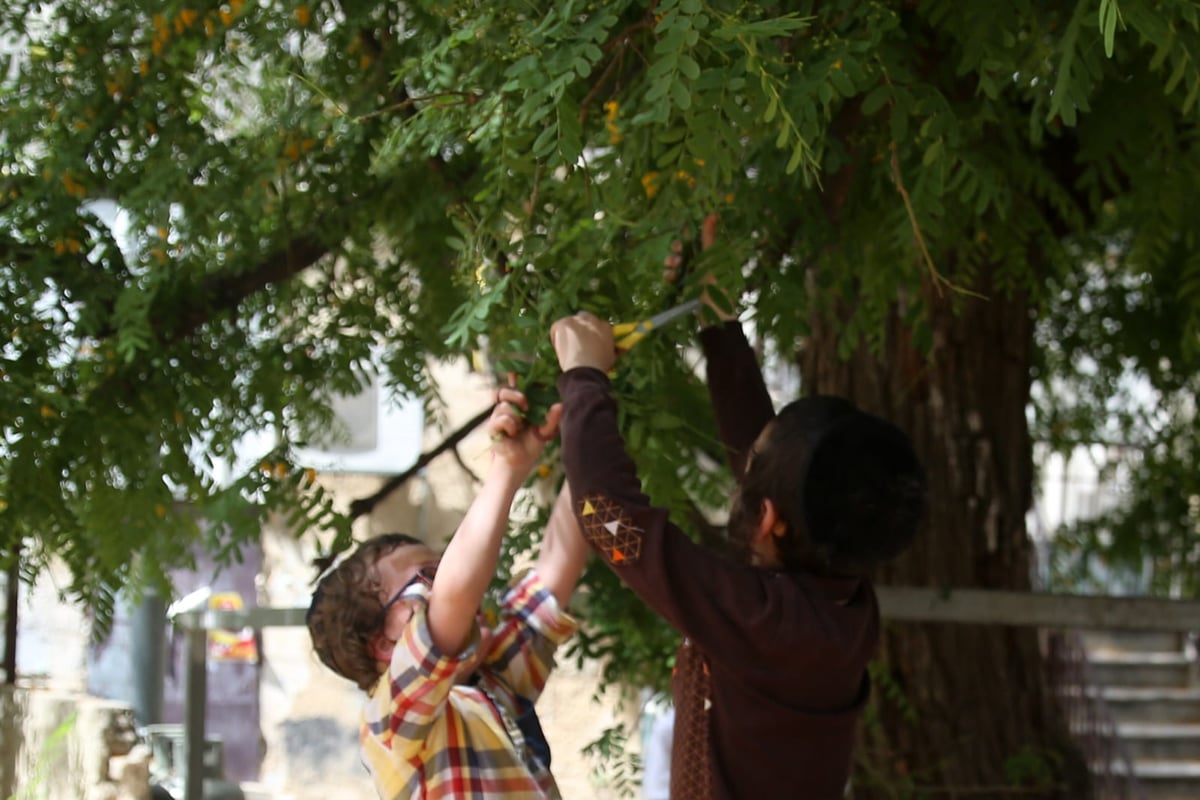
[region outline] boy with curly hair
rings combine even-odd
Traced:
[[[529,409],[523,393],[502,387],[486,427],[493,441],[491,466],[481,488],[442,556],[412,537],[392,533],[369,540],[319,582],[306,618],[315,651],[324,664],[368,693],[361,725],[361,755],[381,798],[559,798],[546,756],[526,741],[528,710],[541,691],[554,664],[553,652],[577,627],[564,611],[586,560],[587,548],[577,528],[565,485],[554,505],[536,564],[503,595],[497,621],[490,626],[479,610],[494,572],[512,501],[557,429],[562,406],[552,406],[542,427],[527,425],[518,413]]]

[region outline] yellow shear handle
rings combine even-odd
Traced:
[[[619,323],[613,326],[613,332],[615,343],[615,347],[618,352],[627,352],[636,345],[650,332],[654,329],[654,321],[649,319],[636,322]]]
[[[619,352],[625,352],[631,349],[636,345],[648,334],[659,327],[671,321],[691,313],[698,309],[702,304],[701,299],[694,299],[675,306],[646,319],[634,322],[618,323],[612,327],[615,343],[615,349]]]

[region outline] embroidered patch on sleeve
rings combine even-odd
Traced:
[[[605,560],[616,566],[630,565],[636,563],[640,556],[643,533],[642,529],[636,527],[619,506],[606,498],[597,495],[584,498],[580,504],[580,515],[585,538]]]

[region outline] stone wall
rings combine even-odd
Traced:
[[[149,797],[148,752],[135,745],[132,710],[124,704],[75,693],[2,686],[0,690],[0,797],[21,800],[145,800]]]

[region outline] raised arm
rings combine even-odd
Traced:
[[[565,481],[550,514],[535,569],[562,609],[566,609],[585,564],[589,549],[581,531],[571,503],[569,485]]]
[[[756,357],[739,323],[735,320],[703,329],[699,335],[704,354],[707,385],[720,437],[735,478],[740,482],[745,472],[747,460],[755,441],[763,429],[774,416],[774,408]]]
[[[428,614],[430,632],[434,645],[445,655],[458,655],[469,641],[483,596],[495,573],[502,538],[507,529],[510,509],[513,499],[539,457],[547,440],[556,434],[561,411],[560,404],[551,408],[545,426],[527,426],[516,411],[529,409],[525,396],[515,389],[501,388],[497,396],[498,402],[486,426],[493,439],[492,460],[482,488],[472,503],[444,553],[430,591]]]
[[[701,329],[700,340],[705,356],[707,385],[720,436],[733,473],[739,482],[744,474],[748,455],[756,439],[766,425],[774,416],[774,409],[756,356],[742,330],[734,304],[727,302],[717,302],[713,296],[721,292],[710,272],[700,280],[706,286],[702,298],[707,308],[701,318],[708,321],[714,316],[719,322]],[[710,213],[704,220],[700,233],[701,250],[707,250],[716,242],[718,217]],[[680,259],[678,251],[666,261],[668,268]]]

